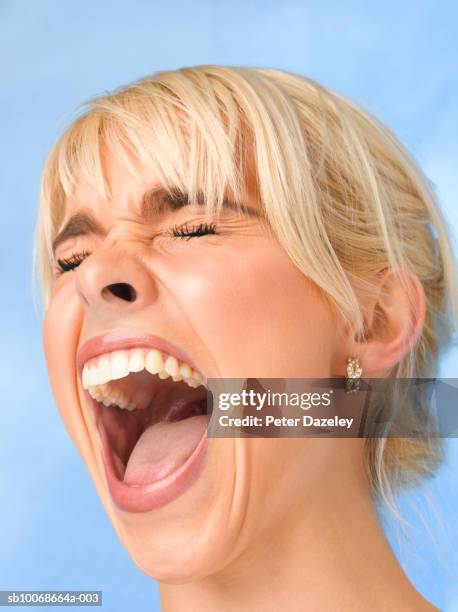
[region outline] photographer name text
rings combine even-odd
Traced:
[[[229,428],[274,427],[295,427],[322,427],[326,428],[331,427],[339,427],[349,429],[354,422],[354,418],[331,417],[315,418],[309,415],[303,415],[300,417],[277,417],[270,415],[257,416],[249,415],[242,417],[231,417],[225,414],[219,416],[218,421],[220,427]]]

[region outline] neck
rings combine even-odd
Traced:
[[[341,473],[322,479],[326,484],[302,505],[293,518],[274,526],[247,547],[239,557],[222,571],[198,581],[178,585],[160,584],[162,608],[165,612],[185,610],[219,611],[306,610],[317,612],[339,609],[353,612],[395,610],[430,611],[435,609],[412,587],[395,558],[381,528],[369,487],[365,479]]]

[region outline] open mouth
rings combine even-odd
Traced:
[[[175,357],[157,349],[137,347],[100,354],[87,361],[82,370],[82,384],[93,400],[97,426],[102,435],[112,468],[117,480],[130,487],[144,487],[165,479],[181,468],[195,452],[206,432],[209,420],[206,409],[207,393],[203,378],[195,369]]]

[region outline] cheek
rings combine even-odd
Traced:
[[[49,377],[53,394],[66,427],[76,444],[78,436],[79,406],[76,375],[76,354],[82,319],[82,309],[71,283],[67,283],[67,285],[60,288],[53,297],[46,313],[43,332],[44,347]]]
[[[270,242],[263,242],[249,251],[240,249],[241,256],[235,251],[215,254],[187,271],[182,270],[181,295],[192,326],[203,340],[218,365],[220,375],[228,377],[249,376],[266,377],[289,376],[305,377],[327,376],[330,369],[330,352],[334,329],[331,310],[318,289],[292,262],[279,246]]]

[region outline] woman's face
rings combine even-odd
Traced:
[[[228,205],[212,226],[205,217],[203,207],[196,205],[167,205],[150,193],[147,197],[133,177],[109,154],[104,163],[113,198],[107,201],[82,182],[68,201],[54,256],[67,268],[75,268],[58,274],[45,322],[44,343],[52,387],[65,425],[83,458],[116,531],[137,564],[151,577],[171,582],[206,576],[230,565],[233,560],[246,552],[253,540],[261,541],[302,519],[326,473],[345,463],[344,453],[335,459],[336,440],[245,438],[207,439],[198,408],[206,390],[195,381],[199,373],[204,377],[329,377],[343,374],[345,353],[338,321],[315,285],[296,267],[265,226],[256,189],[249,182],[245,201],[251,212],[241,215]],[[175,380],[165,375],[163,367],[175,374]],[[192,386],[181,381],[177,368]],[[187,235],[204,223],[197,235]],[[84,386],[99,397],[97,402]]]

